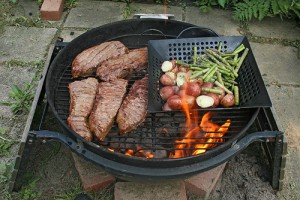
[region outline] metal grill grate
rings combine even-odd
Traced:
[[[148,114],[145,121],[135,130],[128,135],[119,135],[118,125],[115,123],[107,136],[104,142],[93,141],[95,144],[100,145],[116,152],[124,153],[130,149],[133,151],[137,152],[141,150],[150,152],[158,157],[167,157],[177,149],[179,148],[176,145],[186,142],[175,142],[183,139],[184,135],[183,128],[184,130],[185,117],[183,113],[174,111],[175,112],[157,112]],[[212,143],[219,145],[225,143],[236,136],[244,128],[248,125],[249,119],[253,116],[253,112],[251,109],[223,110],[216,110],[212,109],[211,112],[213,113],[212,120],[215,124],[222,125],[228,118],[232,121],[229,129],[222,141]],[[58,82],[58,86],[55,95],[55,106],[57,109],[58,114],[62,120],[66,121],[69,114],[69,100],[70,100],[68,88],[68,84],[74,81],[71,75],[71,68],[69,65],[62,74],[62,75]],[[142,78],[146,72],[142,72],[133,76],[129,77],[129,89],[135,80]],[[206,142],[201,142],[201,138],[204,139],[204,132],[201,130],[201,134],[196,137],[190,138],[200,140],[193,143],[197,144],[205,144]],[[208,111],[200,110],[198,112],[200,118]],[[184,147],[183,150],[195,150],[195,148]],[[206,136],[205,139],[209,139]]]

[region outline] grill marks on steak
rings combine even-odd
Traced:
[[[121,134],[124,134],[129,132],[137,128],[137,126],[143,122],[144,121],[147,114],[148,98],[148,77],[145,77],[141,79],[136,81],[135,81],[130,90],[128,94],[124,100],[119,110],[117,117],[117,121],[119,129]]]
[[[87,140],[90,141],[92,140],[92,134],[90,130],[89,131],[88,121],[88,117],[93,107],[94,102],[98,85],[98,80],[94,78],[87,78],[87,79],[80,81],[75,81],[69,84],[70,102],[70,112],[69,116],[67,120],[68,124],[72,130],[73,130],[81,136]]]
[[[72,64],[72,74],[73,78],[82,77],[86,77],[91,75],[95,72],[96,72],[97,67],[99,66],[105,61],[111,58],[114,58],[124,54],[127,53],[128,49],[125,45],[118,41],[113,41],[109,42],[105,42],[99,45],[86,49],[76,56]]]
[[[93,109],[89,118],[89,125],[91,130],[94,134],[98,140],[103,141],[113,125],[114,119],[120,107],[126,92],[126,88],[128,84],[128,81],[123,79],[119,79],[109,82],[103,82],[99,83],[98,90],[96,96],[96,100]]]
[[[130,74],[134,73],[141,70],[146,69],[148,62],[148,51],[146,47],[145,48],[141,48],[132,50],[129,51],[129,53],[121,55],[115,58],[107,60],[108,61],[103,62],[101,66],[97,68],[97,70],[96,74],[101,80],[106,81],[114,80],[118,78],[123,78]]]

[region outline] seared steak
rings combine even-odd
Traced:
[[[114,80],[118,78],[124,78],[128,75],[130,74],[147,68],[148,60],[148,53],[147,48],[142,48],[138,49],[130,50],[128,54],[124,54],[112,59],[106,60],[108,61],[103,62],[101,66],[97,68],[97,70],[96,74],[101,80],[106,81]]]
[[[89,125],[91,130],[99,141],[103,141],[113,125],[114,119],[120,107],[126,92],[126,88],[129,81],[123,79],[119,79],[109,82],[100,82],[96,96],[96,101],[94,105],[93,109],[89,118]]]
[[[70,128],[87,140],[90,141],[92,140],[92,134],[89,129],[88,122],[87,124],[87,119],[90,114],[91,110],[92,110],[98,86],[98,80],[94,78],[87,78],[87,79],[80,81],[75,81],[69,84],[70,100],[70,113],[68,118],[67,121]]]
[[[111,58],[117,57],[123,54],[127,53],[128,49],[125,45],[118,41],[112,41],[110,42],[105,42],[101,44],[87,49],[83,51],[74,58],[72,65],[72,74],[73,78],[80,77],[86,77],[92,75],[95,71],[96,73],[96,68],[102,64],[105,61]]]
[[[117,117],[117,121],[119,129],[121,134],[127,133],[135,129],[138,125],[144,121],[147,113],[148,97],[148,77],[143,77],[145,78],[135,81],[130,90],[128,94],[124,100],[119,110]]]

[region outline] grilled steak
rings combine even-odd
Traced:
[[[106,81],[114,80],[118,78],[124,78],[128,75],[146,68],[148,63],[148,53],[147,48],[142,48],[138,49],[130,50],[128,54],[124,54],[115,58],[111,59],[108,60],[102,63],[101,67],[98,67],[97,70],[96,74],[101,80]]]
[[[126,92],[126,88],[129,81],[123,79],[119,79],[109,82],[100,82],[96,96],[96,101],[94,105],[93,109],[89,118],[89,125],[91,130],[99,141],[103,141],[113,125],[114,119],[120,107]]]
[[[108,60],[108,59],[117,57],[123,54],[127,53],[128,49],[121,42],[117,41],[112,41],[110,42],[105,42],[99,45],[90,48],[85,50],[76,56],[72,64],[72,74],[73,78],[80,77],[86,77],[92,75],[95,71],[96,73],[96,68],[101,65],[104,61]]]
[[[130,90],[127,96],[124,100],[119,110],[117,117],[117,121],[119,129],[121,134],[127,133],[135,129],[138,125],[144,121],[147,113],[148,97],[148,77],[143,77],[145,78],[135,81]]]
[[[87,79],[80,81],[75,81],[69,84],[70,100],[70,113],[67,122],[71,129],[73,130],[87,140],[90,141],[92,140],[92,134],[89,129],[89,127],[87,121],[88,116],[89,116],[94,104],[96,93],[98,86],[98,80],[94,78],[87,78]]]

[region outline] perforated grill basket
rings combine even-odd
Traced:
[[[148,112],[155,112],[162,111],[162,107],[164,103],[159,94],[159,90],[161,87],[159,80],[163,72],[161,70],[161,65],[163,61],[175,59],[190,63],[193,53],[194,47],[197,47],[197,55],[204,54],[206,48],[218,48],[220,42],[222,42],[222,52],[232,52],[241,44],[243,44],[250,49],[239,71],[237,80],[240,93],[240,105],[232,108],[219,108],[222,109],[265,107],[271,107],[271,102],[263,81],[249,43],[246,37],[242,36],[225,36],[223,37],[188,38],[182,39],[150,40],[148,44],[149,62],[148,70],[149,76],[149,97]]]

